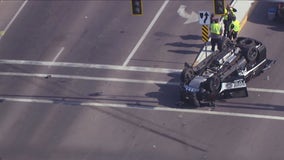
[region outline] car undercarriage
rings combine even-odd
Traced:
[[[227,38],[222,38],[222,52],[217,51],[210,54],[199,53],[192,66],[185,62],[183,70],[180,77],[180,99],[181,101],[196,107],[201,106],[202,102],[214,101],[220,99],[224,99],[246,97],[248,96],[247,87],[246,82],[247,82],[268,68],[269,68],[272,61],[267,59],[265,46],[259,41],[251,38],[239,37],[236,41],[232,41]],[[205,57],[200,61],[200,56]]]

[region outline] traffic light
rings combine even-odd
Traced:
[[[221,15],[225,14],[225,0],[213,0],[214,4],[214,13],[217,15]]]
[[[133,15],[142,15],[143,13],[142,0],[131,0],[132,12]]]

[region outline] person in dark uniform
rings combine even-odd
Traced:
[[[208,79],[207,78],[206,84],[207,82],[207,94],[209,102],[209,107],[210,105],[211,109],[214,109],[215,107],[215,102],[218,96],[218,92],[219,92],[221,86],[221,82],[219,77],[215,75],[216,76],[213,76]]]
[[[180,76],[180,79],[182,84],[181,85],[187,84],[191,81],[194,76],[194,72],[192,66],[190,66],[186,61],[184,64],[184,70],[183,68],[182,72]]]
[[[227,37],[229,37],[229,29],[230,31],[229,27],[232,21],[232,17],[236,15],[233,13],[237,11],[236,9],[232,7],[228,4],[225,9],[225,13],[223,17],[224,31],[224,35],[222,36]]]
[[[211,108],[211,110],[215,109],[216,105],[215,106],[216,96],[216,92],[214,91],[209,91],[209,101],[210,99],[209,105]]]

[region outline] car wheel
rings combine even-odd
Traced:
[[[180,76],[180,79],[182,83],[186,83],[186,84],[190,82],[194,77],[194,73],[195,75],[193,68],[186,62],[185,62],[183,71],[182,72]]]
[[[189,83],[194,77],[194,72],[192,68],[188,68],[184,71],[184,75],[185,83]]]
[[[239,45],[242,47],[248,48],[252,46],[255,46],[255,41],[254,40],[249,38],[244,38],[246,39],[243,39],[239,41]]]
[[[258,50],[254,47],[250,47],[247,52],[246,55],[247,60],[250,62],[255,62],[259,54]]]
[[[219,77],[218,76],[214,76],[210,78],[209,81],[209,88],[211,92],[216,92],[216,94],[219,90],[221,86],[221,81]]]

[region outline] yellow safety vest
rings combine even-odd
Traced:
[[[220,35],[221,25],[218,23],[212,23],[211,26],[211,30],[210,28],[211,33],[213,33],[219,35]]]
[[[237,20],[236,20],[232,22],[230,26],[230,29],[233,24],[234,26],[233,30],[236,32],[238,32],[240,29],[240,22]]]
[[[225,8],[224,13],[224,20],[228,20],[228,17],[229,13],[227,9],[228,8]],[[235,15],[231,8],[230,9],[233,15]]]

